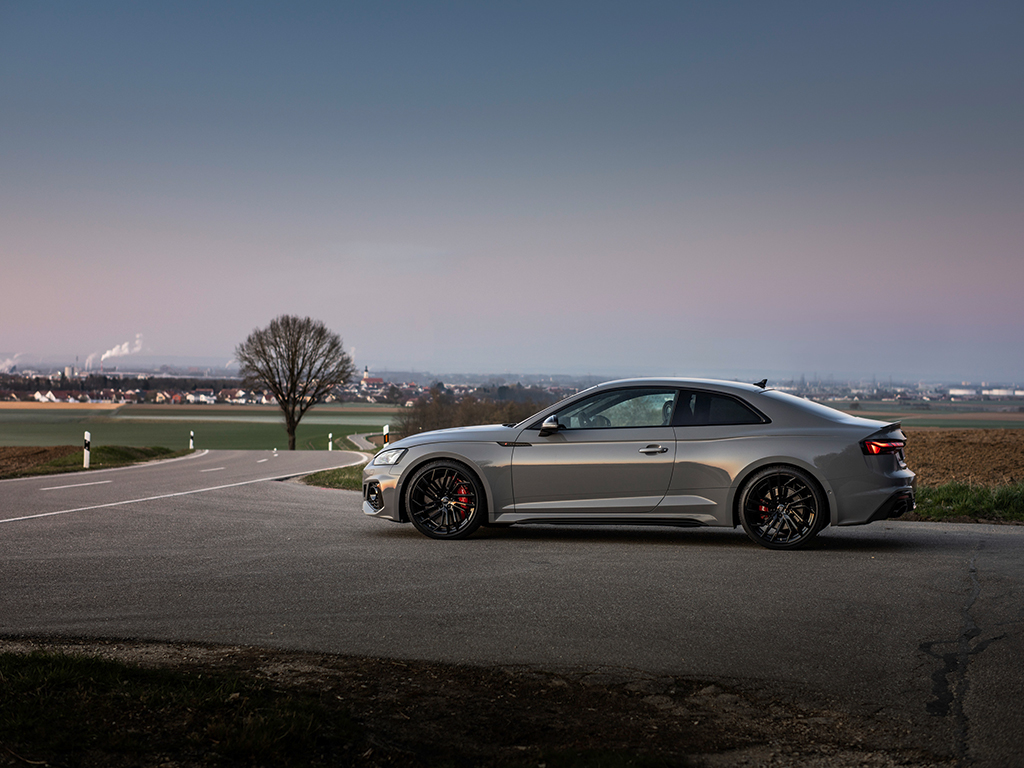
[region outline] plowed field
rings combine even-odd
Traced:
[[[1024,429],[965,429],[907,428],[908,443],[906,450],[907,463],[917,475],[918,485],[935,486],[955,481],[978,485],[999,485],[1024,481]]]

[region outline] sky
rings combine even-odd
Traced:
[[[359,370],[744,377],[1024,382],[1024,2],[975,2],[600,2],[73,2],[0,0],[0,368],[47,359],[130,366],[132,357],[231,359],[238,343],[282,313],[314,317],[341,336]]]

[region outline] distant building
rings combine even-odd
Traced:
[[[196,404],[213,404],[217,401],[213,389],[198,389],[187,394],[186,398],[189,403]]]
[[[1014,397],[1014,390],[1006,388],[991,388],[989,389],[983,389],[982,394],[987,397]]]
[[[978,390],[975,388],[950,388],[949,393],[950,397],[978,397]]]
[[[360,389],[364,390],[374,388],[381,387],[384,383],[383,378],[377,377],[372,377],[369,375],[368,366],[364,368],[364,372],[360,384]]]

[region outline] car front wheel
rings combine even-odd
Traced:
[[[796,467],[767,467],[753,475],[744,486],[740,498],[740,521],[747,535],[758,544],[771,549],[797,549],[809,543],[827,523],[827,507],[816,483],[807,473]]]
[[[486,514],[483,492],[478,481],[464,465],[448,460],[440,460],[425,465],[416,471],[408,483],[405,498],[406,509],[410,520],[420,532],[432,538],[443,539],[460,539],[471,535],[481,524]]]

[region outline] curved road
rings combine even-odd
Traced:
[[[273,481],[362,459],[353,452],[219,452],[133,468],[0,482],[0,633],[201,641],[457,662],[625,668],[699,678],[720,678],[748,690],[797,696],[808,703],[872,716],[906,730],[905,740],[963,765],[1021,765],[1024,752],[1024,527],[886,523],[824,532],[817,547],[799,553],[773,552],[752,545],[740,530],[543,527],[485,529],[465,542],[436,542],[409,527],[363,517],[359,494]]]

